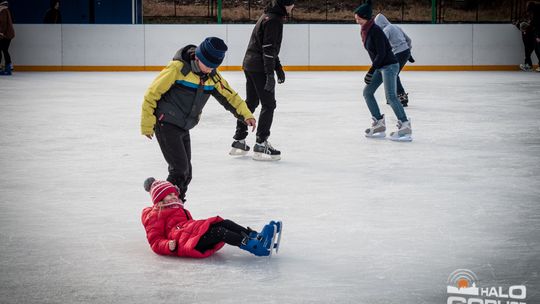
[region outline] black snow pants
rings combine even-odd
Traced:
[[[212,248],[220,242],[224,242],[230,245],[236,246],[240,246],[245,236],[249,235],[250,231],[246,228],[239,225],[230,220],[225,220],[211,225],[209,230],[201,237],[195,248],[197,250],[203,253],[207,250]]]
[[[157,122],[155,126],[155,133],[161,150],[165,159],[168,164],[168,170],[169,174],[167,180],[178,187],[180,192],[180,199],[184,201],[188,186],[192,178],[191,149],[190,135],[188,130],[185,130],[175,125],[163,122]]]
[[[260,143],[264,142],[270,135],[270,130],[272,125],[274,113],[276,106],[275,93],[264,90],[264,88],[266,81],[266,74],[263,72],[250,72],[244,71],[246,78],[246,102],[249,110],[253,113],[260,103],[261,105],[261,109],[258,121],[257,133],[256,134],[257,138],[256,141]],[[246,138],[248,134],[248,127],[243,121],[237,121],[236,132],[234,136],[234,140],[241,140]]]
[[[7,70],[7,66],[12,63],[9,51],[9,47],[10,45],[11,39],[1,39],[0,37],[0,63],[2,60],[2,53],[5,59],[4,61]]]

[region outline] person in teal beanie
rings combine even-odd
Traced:
[[[356,22],[361,25],[361,35],[364,46],[370,57],[372,64],[364,79],[366,86],[364,87],[363,94],[372,117],[373,122],[371,127],[365,130],[365,136],[371,138],[377,137],[381,138],[386,136],[385,116],[381,113],[374,95],[380,85],[384,83],[385,94],[386,98],[398,120],[397,125],[398,130],[390,133],[390,139],[396,141],[412,141],[412,133],[411,124],[400,101],[398,100],[396,84],[399,71],[399,63],[392,51],[392,48],[386,36],[381,28],[375,24],[372,14],[372,5],[371,0],[367,1],[355,9],[354,13]]]

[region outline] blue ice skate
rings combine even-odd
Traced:
[[[252,239],[255,239],[259,233],[258,232],[254,230],[249,227],[247,227],[248,233],[248,237]]]
[[[256,238],[254,239],[246,238],[246,243],[241,243],[240,248],[249,252],[257,256],[269,256],[270,254],[270,249],[266,248],[264,245],[264,241]]]
[[[272,251],[274,243],[277,233],[277,226],[273,224],[272,223],[272,222],[264,226],[261,232],[256,238],[264,240],[264,245],[270,252],[270,256],[272,253]]]
[[[273,237],[272,244],[273,244],[272,248],[274,252],[275,250],[276,255],[278,253],[280,244],[283,226],[282,222],[280,221],[272,221],[268,224],[271,225],[272,225],[276,227],[276,233]],[[272,250],[271,251],[270,255],[272,255]]]
[[[273,247],[273,243],[276,233],[277,229],[275,225],[269,224],[264,226],[260,234],[255,231],[250,231],[249,235],[245,238],[243,242],[240,246],[240,248],[250,252],[258,256],[270,256]]]

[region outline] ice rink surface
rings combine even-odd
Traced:
[[[167,178],[167,167],[155,139],[151,141],[139,134],[140,110],[144,92],[158,72],[106,73],[18,73],[0,79],[0,270],[0,303],[366,303],[370,304],[447,303],[447,277],[457,269],[469,269],[478,276],[477,286],[527,285],[527,303],[540,303],[540,73],[506,72],[403,72],[402,78],[411,99],[406,111],[412,122],[414,141],[409,143],[365,139],[363,131],[370,123],[370,116],[362,96],[364,72],[288,72],[285,84],[276,86],[278,103],[270,142],[284,154],[280,162],[257,162],[248,157],[233,158],[228,155],[236,119],[210,98],[199,125],[191,131],[194,176],[188,192],[186,206],[196,219],[218,215],[257,229],[273,218],[285,222],[280,254],[269,259],[259,258],[237,248],[226,246],[214,256],[201,260],[158,256],[150,250],[140,218],[141,210],[151,202],[142,185],[145,177]],[[241,72],[224,72],[227,81],[245,98],[245,79]],[[390,130],[394,130],[395,117],[379,91],[379,102]],[[254,133],[247,138],[253,145]]]

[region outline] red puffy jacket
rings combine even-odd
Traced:
[[[203,220],[194,220],[188,210],[184,209],[179,206],[176,205],[162,209],[150,207],[143,209],[142,216],[142,222],[146,230],[148,242],[155,253],[162,255],[174,255],[186,257],[203,258],[210,256],[224,246],[224,242],[219,243],[211,249],[207,250],[203,253],[195,249],[199,240],[208,230],[212,224],[223,221],[221,217],[217,216]],[[168,244],[170,240],[177,240],[177,248],[175,252],[170,251]]]

